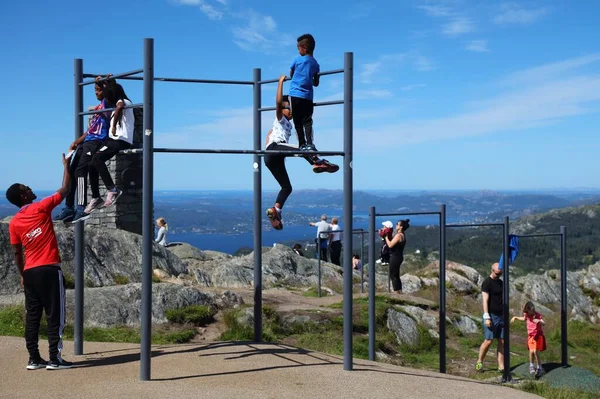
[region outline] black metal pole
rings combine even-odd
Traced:
[[[360,259],[361,267],[361,293],[364,293],[364,269],[365,265],[364,248],[364,234],[360,233],[361,245]]]
[[[254,342],[262,342],[262,189],[261,170],[262,168],[261,159],[258,155],[254,155],[254,239]],[[258,110],[261,106],[261,86],[259,83],[261,79],[261,69],[256,67],[253,71],[253,79],[254,83],[253,88],[253,146],[254,150],[261,150],[261,115]]]
[[[446,206],[444,203],[440,208],[439,223],[440,227],[439,240],[439,296],[440,300],[439,307],[439,334],[440,338],[439,357],[439,367],[440,373],[446,373]]]
[[[344,370],[349,371],[353,369],[353,316],[352,267],[352,236],[353,222],[352,218],[353,208],[353,176],[352,171],[353,147],[353,53],[347,51],[344,56],[344,154],[344,185],[343,189],[344,195],[344,229],[351,234],[344,234],[344,252],[343,267],[344,271],[343,280],[344,289],[343,322],[343,335]]]
[[[147,381],[151,379],[151,349],[152,295],[152,254],[153,232],[153,124],[154,86],[154,41],[150,38],[144,38],[144,89],[143,98],[144,102],[143,115],[143,126],[144,130],[143,143],[144,150],[143,155],[143,199],[142,210],[143,214],[142,221],[142,288],[141,319],[141,345],[140,368],[140,380]]]
[[[316,243],[317,255],[318,265],[317,269],[318,285],[317,289],[319,299],[321,296],[321,283],[322,285],[321,278],[322,278],[321,273],[321,240],[318,234],[317,236],[317,245]]]
[[[567,311],[568,306],[567,291],[567,230],[566,226],[560,226],[561,242],[561,364],[564,368],[568,366],[568,347],[567,340],[568,336]]]
[[[504,218],[503,241],[503,274],[503,308],[504,348],[504,368],[502,380],[505,382],[511,381],[510,358],[510,299],[509,276],[510,240],[509,239],[509,218],[508,216]]]
[[[376,264],[376,254],[375,250],[376,234],[376,220],[375,213],[376,215],[375,207],[370,207],[369,218],[369,246],[368,250],[369,256],[369,275],[368,314],[369,318],[368,325],[368,333],[369,339],[368,343],[369,349],[369,360],[375,360],[375,332],[376,328],[375,321],[375,306],[376,278],[375,274]]]
[[[75,251],[74,255],[75,271],[75,302],[74,325],[74,355],[83,355],[83,344],[84,340],[83,333],[84,303],[84,253],[85,249],[84,234],[84,223],[76,223],[74,230],[74,239]],[[83,88],[80,84],[83,80],[83,59],[74,59],[74,131],[75,139],[79,138],[83,132],[83,119],[79,114],[83,109]],[[76,179],[72,175],[70,179]]]

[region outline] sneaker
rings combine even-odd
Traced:
[[[313,165],[313,172],[316,173],[324,173],[322,172],[334,173],[338,171],[339,170],[339,166],[334,164],[329,163],[327,160],[321,160],[323,161],[319,163],[315,163],[315,165]]]
[[[476,371],[482,371],[483,367],[483,363],[481,362],[477,362],[475,366]]]
[[[47,370],[53,370],[68,369],[73,367],[73,363],[65,361],[64,359],[59,359],[61,360],[50,360],[50,361],[46,367]]]
[[[92,198],[92,199],[83,212],[90,215],[94,210],[102,208],[104,205],[104,201],[100,198]]]
[[[306,146],[306,151],[313,151],[317,152],[318,150],[316,148],[313,143],[307,143]]]
[[[536,371],[536,377],[540,377],[545,374],[543,367],[538,367]]]
[[[536,374],[536,370],[535,366],[531,365],[530,364],[529,371],[531,375],[535,375]]]
[[[107,197],[105,202],[104,203],[104,207],[109,207],[113,205],[122,194],[122,190],[116,189],[115,190],[117,191],[110,191],[107,193]]]
[[[27,370],[35,370],[46,367],[49,363],[40,357],[41,358],[33,359],[30,358],[28,363],[26,367]]]
[[[282,230],[283,228],[283,224],[281,220],[281,214],[277,210],[275,207],[270,207],[272,208],[267,209],[266,213],[271,223],[272,227],[276,230]]]
[[[92,214],[87,213],[83,210],[81,209],[77,209],[71,223],[75,223],[82,222],[88,219],[91,215]]]
[[[53,219],[53,221],[62,221],[66,223],[72,221],[73,218],[75,214],[75,211],[73,207],[71,207],[65,206],[58,215],[56,215]]]

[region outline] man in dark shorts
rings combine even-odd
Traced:
[[[62,337],[65,324],[65,290],[63,274],[60,265],[61,259],[51,216],[53,209],[59,205],[68,193],[70,188],[70,179],[69,164],[63,153],[62,158],[64,170],[62,186],[56,193],[36,203],[32,203],[37,197],[29,187],[18,183],[11,185],[6,192],[6,199],[20,209],[11,221],[9,227],[10,241],[14,251],[14,258],[21,275],[21,284],[24,288],[25,294],[26,318],[25,336],[27,349],[29,353],[28,371],[43,368],[50,370],[71,368],[73,364],[62,359]],[[38,345],[40,323],[43,310],[46,314],[50,361],[48,362],[41,358]]]
[[[483,321],[484,341],[480,347],[478,360],[476,364],[476,370],[480,372],[483,368],[483,360],[492,344],[494,339],[497,339],[497,351],[498,371],[502,373],[504,365],[503,341],[504,330],[503,307],[503,282],[500,278],[502,271],[499,267],[499,263],[493,263],[491,270],[491,275],[484,280],[481,287],[482,292],[483,312]]]

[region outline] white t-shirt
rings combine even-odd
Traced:
[[[339,225],[337,224],[333,224],[329,227],[331,227],[332,237],[332,242],[335,241],[339,241],[341,238],[341,233],[335,233],[335,231],[341,230]]]
[[[326,239],[329,237],[330,225],[327,221],[321,221],[314,224],[317,228],[317,238]]]
[[[273,143],[288,143],[291,135],[292,129],[292,125],[290,121],[283,116],[280,121],[275,118],[272,129],[271,133],[268,139],[267,147]]]
[[[111,116],[111,123],[109,135],[110,139],[116,139],[125,141],[130,144],[134,143],[133,142],[134,128],[134,122],[135,118],[132,108],[127,108],[122,110],[122,114],[121,123],[119,124],[115,121],[114,116],[114,110]],[[131,101],[125,99],[123,100],[119,100],[119,102],[123,102],[127,106],[132,105]],[[112,129],[116,123],[116,136],[111,133]]]

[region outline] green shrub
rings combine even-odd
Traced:
[[[152,278],[152,282],[155,283],[160,283],[163,281],[157,276],[153,275]]]
[[[130,281],[129,281],[128,277],[119,274],[115,274],[113,277],[113,280],[116,285],[124,285],[129,284]]]
[[[167,320],[173,323],[183,324],[188,323],[201,326],[208,324],[214,320],[215,311],[208,306],[202,305],[193,305],[191,306],[187,306],[175,309],[166,309],[165,314]]]

